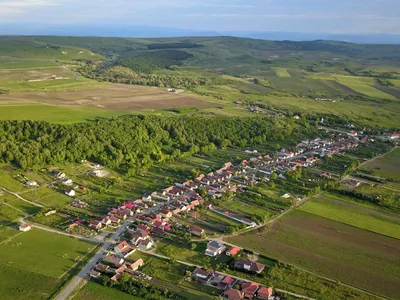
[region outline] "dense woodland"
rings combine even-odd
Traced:
[[[297,123],[292,119],[276,118],[236,118],[222,117],[216,118],[194,117],[171,117],[135,116],[117,118],[110,120],[100,120],[89,123],[69,125],[60,125],[43,122],[23,121],[0,121],[0,162],[11,163],[24,169],[32,167],[40,167],[66,161],[75,162],[88,159],[129,174],[134,174],[148,168],[155,162],[162,162],[197,153],[205,153],[216,148],[237,147],[246,147],[276,141],[288,141],[296,139],[301,135],[313,133],[316,129],[303,119]]]

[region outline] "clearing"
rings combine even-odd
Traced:
[[[288,73],[288,72],[286,68],[278,67],[274,67],[275,72],[278,77],[284,77],[288,78],[292,76]]]

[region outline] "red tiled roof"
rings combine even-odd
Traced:
[[[229,254],[233,256],[234,256],[240,252],[240,248],[236,247],[233,247],[227,251],[227,254]]]

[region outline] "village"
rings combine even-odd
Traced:
[[[124,274],[148,280],[153,279],[139,270],[147,262],[141,258],[133,260],[129,257],[136,251],[148,254],[157,246],[157,241],[178,234],[189,234],[196,238],[209,240],[203,255],[215,258],[221,255],[231,257],[233,269],[246,274],[259,274],[264,271],[265,265],[254,260],[239,247],[232,247],[211,238],[207,239],[206,232],[201,226],[179,224],[178,217],[184,215],[195,219],[198,215],[197,208],[204,207],[242,224],[244,230],[264,225],[239,215],[220,210],[210,201],[217,201],[227,194],[239,194],[262,181],[267,183],[274,174],[285,181],[287,172],[294,172],[299,168],[310,168],[316,165],[318,161],[326,156],[339,155],[344,152],[366,142],[366,138],[360,138],[352,134],[337,134],[335,138],[327,139],[318,138],[300,142],[295,149],[282,149],[274,155],[262,155],[256,150],[245,150],[250,158],[242,161],[237,166],[227,161],[221,168],[206,174],[201,174],[192,180],[184,180],[161,190],[145,193],[141,199],[126,202],[109,210],[106,215],[94,218],[90,221],[76,219],[69,225],[67,231],[77,226],[86,226],[102,235],[110,230],[119,231],[114,243],[106,250],[98,261],[94,262],[88,275],[93,278],[108,276],[114,281],[118,281]],[[280,294],[275,292],[273,288],[252,281],[200,266],[195,266],[186,280],[214,287],[220,291],[220,295],[225,299],[280,299]],[[88,204],[74,197],[76,189],[85,190],[86,186],[75,186],[65,173],[53,171],[56,181],[69,188],[64,193],[74,199],[70,205],[84,209]],[[88,174],[99,177],[107,175],[100,165],[94,164]],[[320,177],[331,179],[333,175],[322,171]],[[20,229],[25,232],[31,228],[26,222]],[[287,192],[281,197],[292,197]]]

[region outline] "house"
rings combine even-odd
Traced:
[[[112,222],[109,217],[106,217],[101,220],[101,221],[104,225],[109,226],[107,225],[111,225]]]
[[[231,288],[223,293],[223,297],[224,299],[233,300],[240,300],[244,299],[244,293],[241,291]]]
[[[146,194],[142,196],[142,201],[148,202],[152,200],[151,194]]]
[[[96,279],[100,277],[101,275],[101,273],[93,270],[89,273],[89,276]]]
[[[249,272],[260,273],[264,270],[265,266],[265,265],[248,260],[237,260],[235,263],[235,268],[240,270],[244,270]]]
[[[171,218],[172,216],[172,212],[170,210],[166,209],[162,209],[160,212],[161,216],[165,218]]]
[[[72,185],[73,183],[74,182],[70,179],[65,179],[67,180],[62,181],[62,184],[68,186]]]
[[[121,273],[117,273],[112,277],[111,278],[112,281],[117,281],[122,278],[122,274]]]
[[[49,211],[48,211],[43,215],[48,216],[49,216],[56,213],[56,210],[51,210]]]
[[[59,179],[64,179],[66,176],[66,174],[61,172],[59,172],[56,174],[56,178]]]
[[[270,288],[262,287],[257,291],[257,294],[256,299],[263,300],[270,300],[273,295],[273,288],[269,287]]]
[[[223,279],[218,285],[219,288],[225,290],[232,288],[232,285],[233,287],[235,280],[230,276],[228,275],[223,278]]]
[[[135,250],[125,241],[123,241],[114,247],[114,251],[118,254],[123,255],[121,256],[126,257],[133,253]]]
[[[27,223],[20,225],[19,228],[20,231],[26,232],[32,229],[32,225],[28,223]]]
[[[138,245],[137,245],[140,250],[148,250],[153,246],[154,242],[149,237],[148,239],[142,240],[140,241]]]
[[[107,265],[100,263],[99,263],[95,265],[94,269],[102,273],[106,273],[109,269],[110,267]]]
[[[122,221],[120,219],[114,216],[110,216],[109,219],[112,223],[114,223],[118,224]]]
[[[84,191],[88,190],[87,189],[87,187],[85,186],[79,186],[79,190],[80,189]]]
[[[74,197],[76,193],[75,194],[75,190],[67,190],[66,192],[65,190],[65,195],[72,197]]]
[[[203,236],[201,235],[205,234],[205,230],[200,227],[192,225],[190,225],[189,230],[190,233],[197,236]]]
[[[102,228],[102,223],[100,221],[94,220],[90,222],[89,227],[94,229],[98,230]]]
[[[124,259],[113,255],[109,255],[111,256],[107,256],[103,257],[103,261],[108,264],[119,268],[124,262]]]
[[[331,173],[325,172],[324,172],[320,174],[320,177],[323,177],[328,179],[332,179],[332,177]]]
[[[29,187],[34,187],[38,186],[37,182],[35,181],[28,181],[24,184]]]
[[[240,251],[240,248],[236,247],[233,247],[229,249],[226,253],[227,256],[233,257],[237,255]]]
[[[103,273],[107,272],[107,271],[110,267],[107,265],[100,263],[99,263],[93,268],[96,270]]]
[[[144,263],[143,259],[139,258],[141,259],[139,259],[127,267],[129,268],[134,271],[135,271],[139,268],[144,265]]]
[[[209,269],[205,269],[197,267],[192,273],[192,275],[196,280],[202,282],[200,283],[206,284],[211,280],[214,274],[214,271]]]
[[[127,267],[128,268],[126,264],[122,264],[120,267],[115,270],[115,273],[119,274],[123,274],[126,269],[127,271]]]
[[[198,212],[194,211],[195,212],[191,212],[190,215],[191,217],[195,218],[199,218],[199,216],[200,216]]]
[[[140,242],[149,238],[149,237],[148,233],[144,231],[137,230],[132,233],[131,234],[131,242],[132,244],[137,246]]]
[[[221,255],[226,249],[226,246],[217,242],[218,241],[210,241],[207,245],[206,252],[205,250],[205,255],[213,257]]]
[[[243,291],[245,295],[245,298],[252,299],[254,296],[260,285],[254,282],[243,282],[241,286],[242,293]]]
[[[139,224],[138,226],[137,224],[137,230],[143,231],[149,233],[150,231],[149,227],[147,225],[143,224]]]

